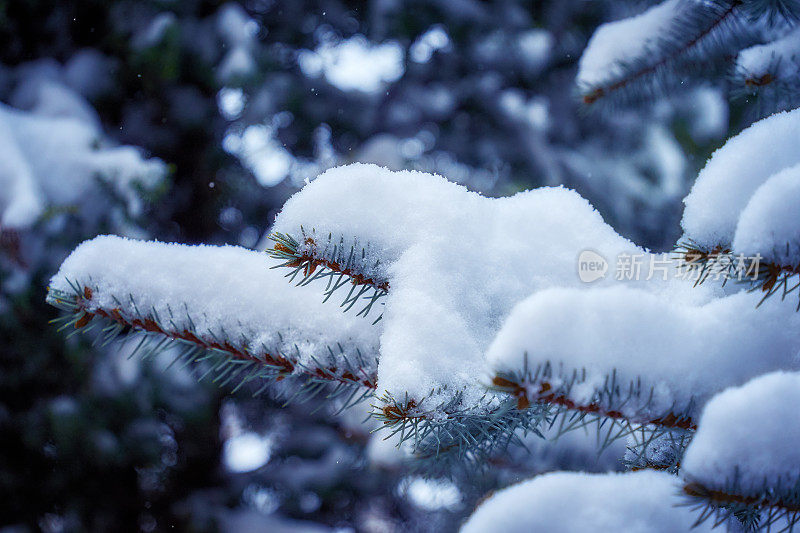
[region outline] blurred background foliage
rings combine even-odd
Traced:
[[[582,108],[573,86],[577,60],[596,26],[642,8],[635,3],[595,0],[514,1],[440,0],[431,1],[249,0],[227,3],[195,0],[87,1],[0,0],[0,99],[3,103],[0,151],[8,162],[24,151],[38,186],[40,214],[23,224],[5,220],[0,229],[0,524],[14,531],[237,530],[381,531],[452,530],[486,492],[537,471],[564,467],[591,447],[572,442],[563,450],[512,453],[485,472],[457,473],[451,478],[426,479],[396,458],[400,454],[369,438],[370,423],[300,405],[282,408],[282,400],[223,392],[162,360],[126,360],[124,346],[90,347],[85,339],[65,338],[47,324],[56,314],[43,303],[48,278],[73,246],[102,232],[191,243],[229,243],[258,249],[276,212],[293,192],[330,166],[356,161],[436,172],[486,195],[506,195],[541,185],[564,185],[580,191],[621,234],[656,250],[667,250],[679,235],[680,202],[707,156],[747,120],[739,108],[730,109],[722,86],[699,86],[649,105],[599,116]],[[49,138],[64,117],[90,127],[98,139],[89,147],[94,166],[78,166],[66,140]],[[0,177],[0,211],[14,204],[14,165]],[[598,469],[619,468],[601,458],[594,459]],[[120,148],[134,146],[136,155],[124,160]]]

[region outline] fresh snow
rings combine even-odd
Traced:
[[[671,533],[691,531],[700,533],[712,530],[708,521],[692,530],[692,526],[697,517],[688,507],[677,507],[682,501],[679,495],[680,488],[675,477],[667,473],[645,470],[623,474],[593,474],[562,472],[542,475],[500,491],[479,506],[462,528],[460,533],[484,533],[490,531],[502,531],[508,533],[525,533],[533,531],[546,531],[550,533],[569,533],[583,531],[623,531],[627,533]]]
[[[143,314],[157,317],[169,329],[193,329],[196,335],[207,340],[225,339],[257,356],[266,353],[273,355],[279,354],[316,368],[315,358],[323,362],[328,361],[330,348],[340,364],[343,357],[354,364],[359,360],[357,350],[363,355],[365,372],[373,372],[380,327],[351,314],[342,313],[339,307],[320,303],[320,285],[297,287],[285,280],[284,271],[269,268],[275,264],[266,254],[232,246],[196,246],[138,241],[111,236],[101,236],[82,244],[67,258],[51,281],[51,289],[70,293],[74,292],[70,284],[87,285],[93,290],[89,309],[101,308],[107,311],[118,307],[124,316],[135,318]]]
[[[250,472],[258,469],[265,465],[270,459],[274,445],[273,439],[268,436],[263,436],[255,432],[245,431],[226,440],[223,445],[222,456],[222,462],[230,472],[239,473]]]
[[[700,173],[689,195],[684,199],[685,209],[682,224],[685,236],[703,248],[711,249],[719,245],[726,247],[732,244],[740,216],[756,190],[773,175],[786,168],[800,164],[800,152],[797,148],[797,140],[800,136],[800,108],[789,112],[781,112],[757,122],[726,142],[724,146],[716,151]]]
[[[703,411],[699,428],[683,458],[682,473],[688,481],[697,482],[711,490],[732,491],[745,496],[759,496],[764,489],[770,488],[776,491],[773,496],[782,497],[778,487],[796,491],[797,483],[800,478],[800,428],[800,373],[776,372],[755,379],[740,387],[728,389],[713,398]]]
[[[667,0],[635,16],[601,25],[592,36],[580,60],[576,82],[580,88],[589,88],[603,85],[623,74],[625,65],[643,57],[643,52],[655,46],[677,15],[684,0]]]
[[[410,171],[394,172],[372,165],[356,164],[329,170],[291,197],[276,219],[273,230],[291,235],[303,243],[302,228],[322,245],[330,233],[337,244],[342,237],[348,250],[352,243],[367,248],[366,266],[380,261],[377,267],[368,269],[364,274],[388,281],[391,287],[385,302],[379,374],[379,391],[388,390],[398,401],[408,397],[418,402],[431,394],[444,401],[459,391],[466,391],[465,405],[476,405],[485,393],[489,378],[483,354],[511,308],[526,295],[548,287],[582,285],[577,274],[577,255],[589,247],[610,259],[621,253],[643,253],[638,248],[615,233],[585,199],[565,188],[541,188],[505,198],[485,198],[439,176]],[[611,274],[591,286],[615,283]],[[435,398],[427,405],[436,407]]]
[[[768,43],[754,46],[741,51],[737,57],[736,68],[745,78],[757,80],[768,74],[774,76],[779,81],[791,81],[795,79],[800,65],[800,29],[794,29],[781,38]]]
[[[363,35],[357,35],[339,42],[325,41],[315,50],[300,50],[297,60],[300,68],[307,77],[318,77],[323,75],[329,83],[344,91],[360,91],[366,93],[374,93],[389,83],[396,81],[405,73],[403,48],[398,42],[388,42],[380,44],[371,44]]]
[[[397,491],[406,497],[414,506],[427,511],[434,511],[442,509],[457,511],[462,505],[462,496],[458,488],[451,480],[430,478],[418,476],[413,476],[401,480]]]
[[[414,62],[421,63],[427,63],[432,57],[435,52],[447,48],[450,44],[450,39],[446,29],[444,26],[438,24],[433,26],[418,38],[409,48],[409,56]]]
[[[0,227],[22,229],[31,227],[47,209],[55,207],[78,207],[79,216],[86,219],[96,218],[108,211],[97,185],[98,180],[106,184],[123,200],[126,214],[135,216],[142,213],[140,190],[153,190],[163,180],[167,171],[166,165],[158,159],[145,159],[138,149],[130,146],[113,146],[104,137],[93,109],[76,92],[35,72],[20,88],[26,88],[15,100],[30,110],[23,110],[0,104],[0,147],[4,155],[4,164],[0,172]]]
[[[550,362],[556,375],[552,384],[558,390],[558,376],[572,376],[573,370],[586,371],[586,379],[568,392],[571,399],[580,404],[592,403],[612,373],[623,392],[640,378],[644,392],[640,399],[626,402],[623,406],[604,406],[633,416],[641,412],[656,418],[675,409],[690,416],[714,394],[764,373],[780,369],[800,369],[800,315],[778,299],[767,300],[757,309],[760,294],[741,292],[699,304],[677,297],[679,293],[659,294],[622,286],[585,291],[569,288],[553,288],[539,292],[516,306],[488,350],[488,363],[498,372],[520,372],[526,367],[534,370],[540,365]]]
[[[259,23],[251,18],[239,4],[230,2],[221,7],[216,16],[216,27],[224,46],[227,51],[221,59],[216,72],[217,78],[223,82],[230,82],[253,75],[258,68],[253,54],[259,29]]]
[[[764,261],[791,266],[800,266],[800,163],[775,174],[757,189],[740,216],[733,242],[734,253],[752,257],[760,254]]]

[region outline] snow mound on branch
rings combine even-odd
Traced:
[[[756,190],[774,174],[786,168],[800,164],[800,152],[797,148],[797,140],[800,136],[800,108],[792,111],[778,113],[757,122],[726,142],[724,146],[716,151],[700,173],[689,195],[684,199],[685,209],[682,224],[685,236],[701,247],[711,249],[719,245],[726,247],[732,244],[740,216]]]
[[[786,35],[774,41],[748,48],[740,52],[737,58],[736,69],[745,79],[770,83],[775,80],[764,80],[764,76],[769,75],[780,81],[790,81],[796,77],[800,68],[800,29],[795,29]]]
[[[365,363],[372,364],[377,350],[380,328],[360,318],[343,313],[335,306],[326,306],[320,302],[318,286],[297,287],[287,282],[283,272],[269,268],[274,265],[265,254],[233,246],[193,246],[132,240],[113,236],[100,236],[82,244],[67,258],[51,281],[51,289],[73,294],[72,284],[92,288],[92,305],[107,310],[119,308],[124,316],[141,317],[142,313],[156,317],[165,329],[181,331],[187,329],[206,339],[223,339],[254,354],[282,355],[313,367],[317,366],[313,358],[326,360],[331,350],[339,356],[339,345],[350,362],[357,363],[359,349]]]
[[[674,297],[621,286],[586,291],[558,288],[538,292],[516,306],[489,349],[487,356],[490,365],[498,372],[519,372],[549,363],[566,377],[576,371],[586,370],[585,383],[572,388],[569,394],[576,403],[586,405],[595,401],[597,393],[613,373],[623,392],[640,379],[645,392],[640,403],[634,400],[613,408],[631,416],[642,410],[655,417],[675,409],[690,416],[714,394],[764,373],[780,369],[800,369],[800,316],[780,301],[767,301],[757,310],[760,295],[741,291],[700,305]],[[693,409],[685,412],[691,398],[694,402]]]
[[[581,250],[598,250],[606,257],[644,252],[608,227],[589,203],[574,192],[563,188],[541,188],[505,198],[489,199],[438,176],[411,171],[394,172],[372,165],[356,164],[329,170],[292,197],[277,217],[273,231],[288,234],[303,242],[301,227],[319,241],[331,236],[335,244],[342,238],[344,249],[366,247],[367,256],[363,264],[379,264],[363,274],[388,281],[390,288],[384,311],[378,389],[388,391],[397,399],[410,398],[418,402],[432,394],[444,402],[460,391],[468,391],[463,403],[474,406],[486,392],[487,374],[483,354],[511,308],[525,296],[545,287],[582,285],[577,274],[577,260]],[[591,286],[614,283],[611,275]]]
[[[630,533],[672,533],[680,531],[711,531],[710,523],[691,529],[696,518],[688,508],[675,506],[680,503],[675,477],[664,472],[645,471],[621,474],[592,474],[565,472],[546,474],[502,490],[478,507],[461,529],[461,533],[482,533],[490,531],[501,531],[509,533],[525,533],[533,531],[546,531],[552,533],[568,533],[582,531],[624,531]]]
[[[777,491],[773,496],[781,497],[779,486],[788,491],[796,491],[800,470],[800,416],[797,407],[800,403],[800,373],[777,372],[759,377],[740,387],[729,389],[712,398],[703,412],[698,430],[684,456],[682,471],[687,480],[699,483],[711,490],[733,491],[742,496],[759,496],[766,487]]]
[[[27,94],[31,99],[27,102],[32,111],[25,111],[0,104],[0,149],[5,163],[0,171],[0,227],[22,229],[32,226],[45,211],[52,208],[77,208],[78,216],[87,219],[96,219],[108,213],[102,187],[97,187],[98,179],[124,201],[124,214],[134,216],[141,214],[142,208],[141,192],[155,189],[167,174],[166,164],[157,159],[145,159],[137,148],[129,146],[113,146],[104,138],[93,110],[81,97],[66,87],[49,80],[40,80],[27,84],[37,89]]]
[[[765,261],[783,265],[800,265],[800,165],[795,165],[775,174],[756,190],[740,217],[733,242],[733,251],[748,256],[761,255]]]
[[[625,71],[624,65],[642,57],[642,52],[656,45],[673,20],[678,16],[683,0],[668,0],[660,4],[652,7],[638,15],[601,25],[592,36],[579,62],[579,68],[576,81],[580,87],[591,87],[605,84],[610,80],[619,78]]]

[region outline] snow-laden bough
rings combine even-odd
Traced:
[[[369,317],[381,316],[383,327],[377,389],[383,393],[379,414],[387,424],[411,435],[428,432],[430,421],[440,421],[444,430],[432,436],[439,450],[443,433],[478,424],[470,430],[483,434],[522,414],[502,391],[486,390],[491,381],[483,355],[512,307],[528,294],[550,287],[576,287],[582,285],[577,273],[578,255],[585,249],[599,250],[608,257],[646,253],[618,235],[582,197],[565,188],[541,188],[506,198],[487,198],[438,176],[411,171],[395,172],[372,165],[355,164],[327,171],[291,198],[280,212],[273,228],[274,248],[272,252],[301,284],[320,279],[327,280],[325,300],[338,290],[346,295],[341,303],[347,310],[361,300],[359,311]],[[610,275],[595,285],[615,284]]]
[[[376,363],[380,328],[321,304],[316,287],[295,288],[287,285],[265,254],[237,247],[194,246],[138,241],[110,236],[101,236],[80,245],[65,261],[50,283],[48,301],[68,311],[64,324],[85,331],[95,328],[102,331],[98,340],[107,341],[132,330],[142,334],[139,350],[144,356],[171,345],[180,345],[178,361],[184,364],[199,362],[222,384],[233,382],[239,387],[249,382],[268,383],[290,377],[301,379],[306,385],[302,390],[306,398],[321,390],[331,394],[330,383],[338,393],[347,393],[347,403],[372,394],[376,386]]]
[[[703,510],[702,517],[716,516],[723,519],[733,514],[746,518],[745,522],[760,528],[775,526],[788,529],[800,521],[800,433],[800,417],[796,408],[800,403],[800,372],[775,372],[755,379],[740,387],[732,388],[714,397],[705,408],[700,419],[700,426],[684,457],[682,474],[686,481],[684,492]]]
[[[800,134],[800,109],[773,115],[754,124],[730,140],[713,155],[699,175],[690,193],[684,200],[686,207],[682,222],[684,236],[679,250],[686,263],[702,270],[699,280],[722,270],[724,277],[747,282],[750,289],[761,293],[764,299],[778,293],[784,299],[800,287],[800,174],[800,155],[795,142]]]
[[[716,393],[767,372],[783,369],[800,369],[800,316],[778,301],[770,301],[757,310],[758,295],[741,292],[699,303],[670,296],[622,286],[583,291],[574,289],[551,289],[537,293],[516,306],[488,350],[488,361],[496,373],[495,383],[516,395],[520,404],[529,405],[538,402],[560,407],[568,428],[594,418],[605,424],[609,439],[635,432],[638,425],[653,425],[664,429],[690,431],[696,429],[699,410]]]

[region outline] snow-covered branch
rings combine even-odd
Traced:
[[[295,288],[288,286],[263,254],[234,247],[187,246],[135,241],[113,237],[99,237],[78,247],[66,261],[51,282],[48,300],[70,312],[67,323],[86,331],[98,326],[108,339],[135,330],[155,339],[154,346],[161,350],[169,340],[188,348],[179,355],[188,363],[217,355],[211,367],[226,384],[266,378],[272,381],[294,376],[306,382],[353,386],[352,393],[360,397],[372,394],[376,386],[376,359],[379,329],[320,304],[315,287]],[[314,386],[303,392],[317,391]]]
[[[276,243],[269,252],[272,257],[284,261],[277,267],[288,267],[293,269],[287,276],[292,282],[302,273],[298,285],[306,285],[318,279],[328,279],[324,291],[326,301],[339,289],[350,285],[350,289],[341,305],[347,312],[357,303],[365,299],[369,301],[357,314],[367,316],[375,303],[385,296],[389,289],[388,281],[372,278],[370,272],[376,272],[379,260],[373,265],[366,264],[369,253],[364,247],[358,251],[354,242],[348,250],[342,238],[338,243],[333,243],[330,235],[320,244],[316,235],[307,235],[301,227],[302,241],[298,242],[290,236],[279,233],[271,233],[270,238]]]
[[[598,28],[586,48],[580,62],[577,83],[584,102],[590,105],[602,100],[623,103],[646,99],[684,81],[678,73],[692,72],[698,75],[704,70],[718,69],[717,64],[740,48],[754,43],[754,31],[745,23],[740,8],[742,1],[727,1],[667,0],[636,16],[605,24]]]
[[[559,405],[560,415],[568,418],[567,425],[580,427],[594,421],[607,427],[620,426],[611,434],[620,437],[632,433],[640,425],[651,425],[666,429],[692,430],[696,427],[698,411],[714,394],[766,372],[796,367],[795,354],[800,341],[800,317],[781,302],[772,302],[757,310],[758,296],[743,292],[698,304],[682,298],[677,291],[661,295],[624,287],[591,290],[555,289],[539,292],[517,306],[506,321],[488,351],[489,364],[498,372],[494,382],[516,396],[521,407],[540,402]],[[732,323],[738,324],[735,329],[724,325]]]
[[[755,379],[743,386],[730,389],[716,396],[706,407],[700,419],[700,427],[685,455],[683,465],[683,475],[686,480],[684,491],[703,509],[701,520],[716,514],[718,521],[734,515],[740,518],[746,527],[788,529],[800,521],[800,453],[796,444],[800,438],[800,423],[796,408],[800,400],[800,373],[775,372]]]
[[[699,175],[690,193],[684,200],[686,207],[682,223],[685,234],[679,253],[686,263],[702,270],[700,281],[708,275],[722,271],[724,277],[743,279],[755,290],[763,292],[763,299],[778,293],[784,298],[800,286],[800,235],[798,214],[800,210],[800,155],[797,150],[795,140],[800,133],[800,109],[773,115],[754,124],[730,140],[713,155]],[[728,271],[736,269],[740,275],[734,276]]]

